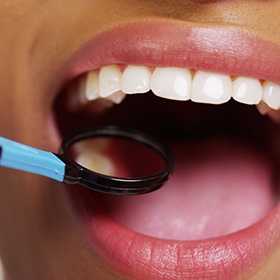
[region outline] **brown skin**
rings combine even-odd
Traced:
[[[248,30],[280,45],[280,1],[274,0],[243,0],[199,1],[177,0],[172,1],[158,0],[85,0],[75,1],[51,0],[47,1],[33,0],[11,0],[0,2],[0,32],[1,36],[0,53],[0,71],[1,75],[0,90],[0,123],[1,135],[40,148],[51,150],[57,150],[56,144],[49,136],[50,127],[48,121],[52,102],[60,76],[54,77],[55,70],[80,44],[103,30],[126,22],[150,19],[168,20],[170,18],[212,25],[232,25]],[[0,250],[8,279],[42,279],[68,279],[126,279],[105,265],[86,243],[78,231],[69,206],[62,193],[62,189],[50,180],[1,168],[0,173],[0,219],[1,223]],[[277,279],[279,275],[280,248],[275,248],[274,254],[256,271],[245,279]]]

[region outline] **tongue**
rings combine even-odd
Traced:
[[[120,197],[105,195],[100,195],[100,201],[102,205],[116,221],[129,228],[140,233],[160,238],[183,240],[194,240],[215,237],[231,233],[249,226],[261,219],[274,206],[273,178],[271,162],[262,152],[243,143],[226,139],[209,139],[197,143],[187,144],[174,144],[173,149],[176,160],[175,172],[169,182],[160,190],[150,194],[131,197]]]

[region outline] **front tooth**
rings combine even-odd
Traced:
[[[124,93],[128,94],[139,93],[144,93],[149,91],[150,90],[150,86],[151,72],[149,68],[145,66],[128,66],[125,70],[122,75],[121,82],[121,89]]]
[[[242,103],[251,105],[256,104],[257,104],[262,100],[263,92],[262,86],[259,80],[251,78],[239,77],[234,81],[233,86],[233,98],[237,101]]]
[[[110,66],[105,66],[100,69],[99,78],[99,95],[104,98],[109,96],[115,92],[120,91],[121,72],[117,66],[115,65],[108,65]]]
[[[97,72],[93,71],[92,71],[88,73],[86,77],[85,90],[85,96],[86,100],[90,101],[95,100],[98,98],[99,98],[99,76]]]
[[[218,74],[213,74],[201,71],[197,71],[193,80],[191,98],[191,100],[195,102],[215,104],[219,104],[227,102],[231,98],[232,92],[232,84],[231,79],[228,75]]]
[[[263,101],[271,108],[276,110],[280,109],[280,86],[274,83],[267,81],[263,84],[263,89],[264,93],[263,94]]]
[[[160,97],[176,100],[186,100],[190,99],[191,90],[192,76],[190,70],[186,69],[178,68],[156,68],[152,75],[151,82],[151,89],[154,93],[156,95]]]

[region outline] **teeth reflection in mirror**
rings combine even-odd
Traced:
[[[96,172],[108,175],[113,175],[115,170],[112,161],[105,156],[100,153],[96,152],[86,152],[88,153],[83,153],[79,155],[76,159],[77,162],[84,167]]]
[[[126,68],[122,75],[121,84],[121,89],[124,93],[128,94],[141,93],[149,92],[150,88],[151,72],[149,68],[145,66],[133,66],[131,65]]]
[[[74,146],[75,154],[79,155],[75,160],[81,165],[91,170],[102,173],[107,174],[113,174],[114,170],[114,166],[113,163],[108,156],[104,156],[111,143],[108,139],[102,139],[96,138],[98,139],[88,139],[80,142]],[[101,99],[100,101],[106,101]]]
[[[197,71],[193,80],[191,98],[192,101],[201,103],[220,104],[227,102],[231,98],[232,92],[232,83],[231,79],[228,75],[218,74],[209,73],[201,71]]]
[[[99,98],[99,76],[97,72],[93,71],[92,71],[88,73],[86,77],[85,92],[85,96],[88,101],[97,100],[95,99]]]
[[[280,108],[280,86],[274,83],[267,81],[263,84],[263,101],[271,108],[277,110]]]
[[[110,95],[115,92],[119,91],[120,89],[120,83],[122,74],[118,67],[115,65],[108,65],[110,66],[105,66],[100,69],[99,78],[99,95],[104,98]]]
[[[190,99],[191,90],[192,76],[190,70],[186,69],[178,68],[156,68],[152,75],[151,82],[151,89],[154,93],[156,95],[160,97],[176,100],[186,100]]]
[[[262,86],[259,80],[257,79],[241,77],[238,77],[233,83],[233,98],[237,101],[242,103],[251,105],[256,104],[258,104],[262,99],[263,91]]]
[[[74,145],[74,148],[75,154],[80,154],[78,155],[89,153],[101,153],[107,150],[111,142],[109,138],[92,138],[94,139],[89,138],[82,141],[78,142]]]

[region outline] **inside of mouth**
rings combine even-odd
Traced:
[[[277,126],[266,117],[259,114],[254,106],[243,105],[232,101],[220,106],[167,100],[156,97],[151,94],[128,96],[121,104],[105,110],[99,110],[103,106],[96,101],[75,112],[71,112],[58,100],[55,107],[57,123],[62,136],[71,130],[82,126],[111,124],[120,125],[141,130],[169,144],[175,155],[176,162],[174,175],[162,189],[153,193],[139,196],[123,197],[91,192],[105,210],[119,223],[131,229],[140,233],[160,238],[180,240],[194,240],[210,238],[228,234],[245,228],[257,222],[265,216],[276,203],[277,187],[278,152],[275,146],[278,138]],[[115,161],[113,168],[118,169],[118,165]]]

